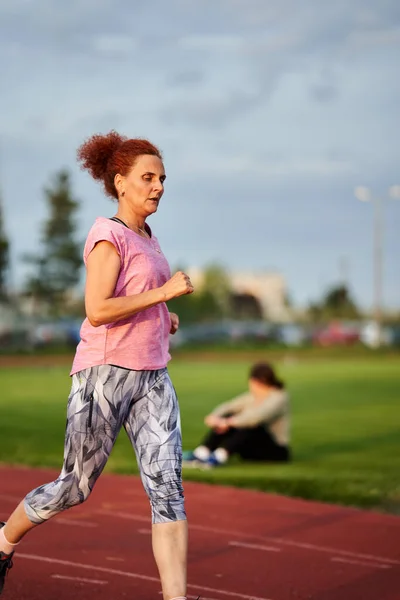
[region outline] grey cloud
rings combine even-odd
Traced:
[[[284,76],[294,71],[306,73],[315,69],[330,71],[357,59],[368,60],[368,56],[356,55],[354,50],[386,43],[400,47],[400,30],[393,27],[393,16],[399,12],[394,2],[386,2],[386,11],[381,15],[375,3],[357,1],[350,4],[340,1],[328,6],[313,2],[302,3],[302,10],[294,0],[286,0],[278,4],[265,3],[258,0],[249,0],[243,12],[243,3],[239,1],[233,3],[237,10],[232,18],[243,18],[248,27],[257,27],[260,23],[274,25],[274,34],[259,31],[254,35],[243,34],[217,35],[186,35],[183,41],[187,52],[203,53],[204,62],[212,60],[212,55],[226,54],[233,61],[244,62],[252,76],[248,82],[239,81],[234,89],[221,89],[221,97],[216,100],[204,91],[202,97],[189,97],[183,102],[172,105],[165,111],[173,122],[186,121],[199,122],[210,127],[222,126],[268,102]],[[333,102],[340,94],[340,83],[329,76],[325,76],[309,87],[311,97],[321,103]],[[257,15],[256,21],[249,20],[249,15]]]
[[[175,123],[192,123],[210,127],[223,126],[268,103],[284,77],[289,73],[333,68],[339,62],[350,59],[346,49],[388,39],[395,45],[397,32],[393,27],[394,19],[399,12],[396,1],[387,0],[379,7],[371,0],[354,0],[350,5],[343,0],[327,5],[316,0],[307,0],[300,5],[296,0],[284,0],[269,3],[259,0],[204,0],[201,11],[197,2],[174,0],[168,3],[168,18],[165,13],[165,4],[158,0],[149,7],[143,3],[133,5],[126,0],[74,0],[60,5],[53,0],[19,1],[3,0],[0,10],[2,19],[1,32],[18,41],[25,49],[25,60],[31,68],[54,73],[55,57],[59,61],[60,77],[71,77],[71,83],[81,92],[87,88],[86,81],[104,71],[104,88],[108,79],[121,81],[123,71],[142,88],[144,72],[155,79],[165,72],[156,93],[162,93],[162,87],[176,89],[177,94],[171,98],[167,96],[159,110],[160,120]],[[328,77],[311,85],[309,91],[312,98],[320,102],[333,102],[339,93],[340,83]],[[220,83],[216,77],[213,86],[219,93],[210,92],[209,73],[222,67],[222,58],[238,68],[237,78],[221,73]],[[247,77],[243,80],[239,67],[246,71]],[[12,71],[12,60],[5,69]],[[178,32],[186,31],[185,36],[174,35]],[[31,48],[41,48],[37,55]]]
[[[382,0],[379,4],[374,0],[338,0],[331,4],[323,3],[318,0],[305,0],[300,3],[296,0],[280,0],[280,2],[265,2],[265,0],[204,0],[200,3],[196,0],[170,0],[167,4],[162,0],[156,0],[150,4],[125,0],[73,0],[63,3],[52,0],[2,0],[0,7],[1,21],[5,27],[17,23],[37,34],[69,32],[82,28],[86,31],[104,30],[129,32],[151,38],[155,34],[164,34],[166,29],[172,34],[186,30],[200,34],[205,31],[219,35],[225,33],[251,33],[269,26],[277,27],[300,22],[332,23],[332,30],[337,29],[341,19],[345,21],[349,19],[355,23],[363,26],[390,25],[400,18],[400,9],[397,0]]]
[[[148,41],[156,47],[163,36],[175,36],[181,33],[182,29],[199,30],[204,27],[210,30],[209,14],[197,5],[192,8],[179,0],[172,0],[167,3],[162,0],[156,0],[150,4],[128,0],[70,0],[62,4],[56,0],[36,0],[28,1],[2,0],[0,7],[0,29],[5,40],[17,36],[24,40],[28,44],[38,43],[45,47],[57,45],[66,46],[69,42],[82,36],[123,34],[127,36],[132,35]],[[214,7],[213,14],[218,13],[218,9]]]
[[[207,96],[199,97],[192,96],[184,101],[169,107],[160,111],[160,119],[165,122],[170,126],[185,123],[194,124],[214,128],[222,127],[228,123],[237,116],[248,110],[251,105],[255,106],[258,102],[257,96],[252,96],[245,93],[236,91],[224,94],[224,96],[216,97]]]
[[[338,91],[336,87],[331,84],[327,83],[320,83],[322,84],[317,84],[311,87],[310,91],[312,97],[316,100],[321,103],[325,103],[333,101],[338,95]]]
[[[192,50],[218,52],[236,51],[242,37],[244,54],[260,36],[265,38],[265,44],[259,44],[259,52],[280,52],[291,51],[295,53],[312,53],[317,49],[319,54],[334,51],[350,36],[358,31],[384,30],[400,20],[400,10],[395,0],[387,0],[378,5],[371,0],[354,0],[350,3],[340,0],[328,5],[317,0],[306,0],[299,4],[297,0],[282,0],[278,2],[266,2],[262,0],[203,0],[201,7],[197,1],[171,0],[167,3],[157,0],[150,5],[126,0],[71,0],[65,3],[48,0],[23,1],[3,0],[0,6],[0,28],[2,44],[19,42],[25,47],[51,48],[52,52],[60,53],[67,49],[70,53],[83,51],[97,53],[129,53],[138,40],[145,53],[141,56],[145,62],[147,52],[160,58],[169,58],[164,53],[166,49],[172,50],[175,41],[184,30],[192,44]],[[271,30],[285,33],[273,39],[270,34]],[[174,58],[178,54],[175,47]]]
[[[310,92],[311,98],[320,103],[329,103],[336,99],[339,94],[339,86],[337,78],[332,69],[326,68],[321,71],[321,72],[317,81],[310,86]]]
[[[26,47],[36,46],[48,48],[50,46],[54,49],[71,45],[73,50],[73,39],[79,36],[80,32],[88,34],[93,31],[98,30],[100,24],[106,22],[111,5],[108,0],[95,1],[91,0],[71,0],[67,3],[59,3],[52,0],[42,0],[19,2],[15,7],[13,0],[4,0],[0,12],[0,29],[3,40],[17,39]]]
[[[197,86],[202,83],[205,79],[205,72],[200,70],[189,69],[187,70],[183,70],[168,74],[166,80],[167,85],[173,87],[192,87]]]
[[[123,127],[126,120],[126,114],[124,114],[115,110],[105,110],[99,114],[94,114],[77,119],[74,124],[74,130],[77,132],[87,131],[88,132],[107,132],[113,129],[118,129]]]

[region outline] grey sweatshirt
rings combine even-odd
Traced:
[[[242,428],[252,428],[260,425],[264,426],[273,437],[278,445],[288,446],[290,439],[290,413],[289,398],[286,391],[277,389],[271,392],[262,400],[257,403],[252,395],[248,392],[242,394],[229,401],[217,406],[211,413],[216,416],[221,417],[229,415],[234,415],[235,421],[235,427]]]

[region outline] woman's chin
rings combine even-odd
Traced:
[[[158,208],[158,203],[152,206],[148,207],[146,207],[147,215],[148,216],[157,212]]]

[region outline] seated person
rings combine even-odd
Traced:
[[[272,367],[266,363],[254,364],[250,371],[248,385],[249,391],[229,401],[218,406],[206,417],[204,422],[211,430],[202,443],[193,452],[183,452],[183,466],[213,467],[226,463],[231,455],[238,454],[243,460],[286,462],[290,460],[289,436],[290,417],[289,412],[289,400],[283,382],[278,379]]]

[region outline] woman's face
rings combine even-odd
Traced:
[[[248,383],[249,387],[249,390],[252,395],[256,397],[264,395],[269,390],[269,386],[264,383],[259,381],[259,380],[252,378],[250,378]]]
[[[134,165],[128,175],[124,177],[117,175],[115,181],[116,186],[119,194],[119,200],[122,201],[137,215],[145,218],[157,211],[159,203],[164,191],[164,182],[166,177],[163,163],[157,156],[149,155],[141,155],[137,159]]]

